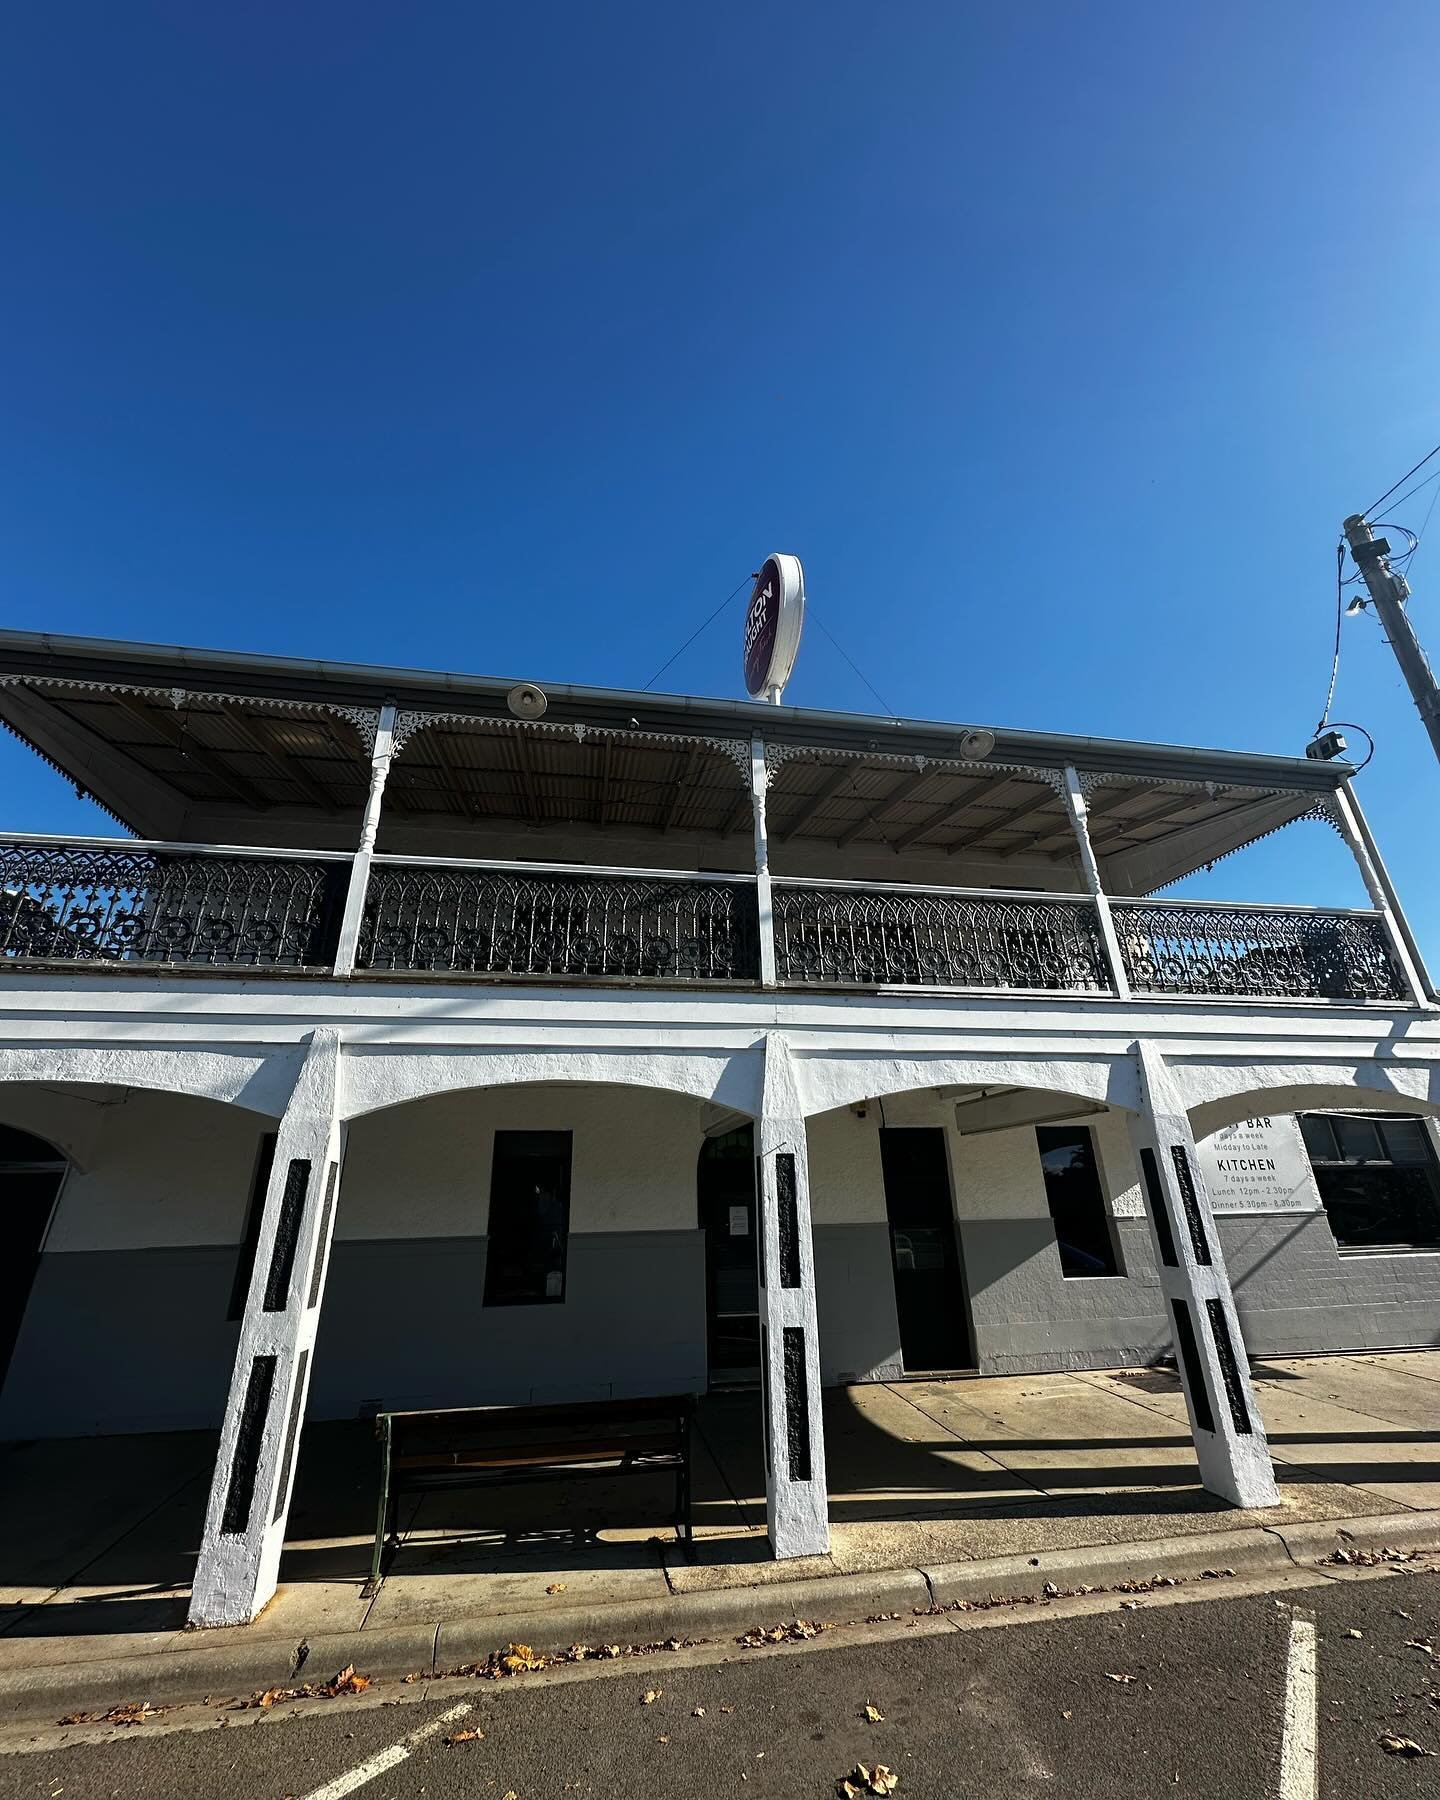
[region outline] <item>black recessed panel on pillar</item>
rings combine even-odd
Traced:
[[[1229,1407],[1236,1432],[1245,1435],[1253,1435],[1253,1428],[1241,1381],[1239,1368],[1223,1304],[1220,1300],[1212,1298],[1206,1301],[1206,1310]]]
[[[308,1349],[301,1353],[297,1367],[291,1402],[272,1522],[279,1519],[285,1510],[298,1433],[304,1403],[306,1378],[310,1353]]]
[[[809,1481],[812,1473],[808,1407],[808,1383],[804,1328],[787,1326],[783,1328],[783,1351],[787,1446],[789,1478],[793,1481]]]
[[[277,1312],[285,1309],[295,1261],[311,1169],[309,1159],[293,1159],[288,1166],[262,1308],[267,1312]]]
[[[268,1415],[276,1368],[277,1356],[270,1354],[253,1358],[237,1432],[221,1526],[223,1534],[242,1535],[248,1527],[256,1483],[263,1435]]]
[[[773,1439],[770,1406],[770,1372],[768,1327],[762,1323],[761,1328],[761,1378],[765,1465],[767,1477],[773,1471]]]
[[[307,1299],[307,1308],[313,1308],[318,1302],[326,1258],[334,1206],[338,1173],[338,1164],[332,1161],[328,1166],[320,1224],[315,1247],[309,1292]]]
[[[780,1271],[781,1287],[792,1289],[801,1286],[801,1268],[795,1157],[789,1153],[778,1153],[775,1158]]]
[[[1162,1264],[1169,1267],[1178,1266],[1169,1209],[1164,1194],[1154,1153],[1150,1147],[1141,1147],[1140,1158],[1149,1207],[1155,1226]]]
[[[1210,1265],[1212,1258],[1201,1212],[1193,1165],[1187,1149],[1183,1144],[1176,1144],[1170,1149],[1196,1263]]]
[[[1196,1423],[1200,1429],[1213,1433],[1215,1425],[1202,1361],[1199,1354],[1190,1312],[1186,1303],[1179,1299],[1171,1299],[1177,1345]]]

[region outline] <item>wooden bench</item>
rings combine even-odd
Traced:
[[[693,1395],[669,1396],[560,1405],[505,1406],[377,1413],[375,1431],[381,1447],[381,1473],[376,1536],[370,1578],[362,1592],[375,1594],[398,1544],[398,1508],[401,1494],[489,1486],[552,1477],[570,1480],[590,1476],[675,1472],[675,1531],[688,1548],[692,1544],[690,1454]]]

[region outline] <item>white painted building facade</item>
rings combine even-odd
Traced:
[[[1005,732],[981,762],[958,754],[960,729],[724,703],[553,689],[543,723],[512,718],[501,682],[0,634],[0,718],[139,836],[109,840],[0,839],[0,1190],[37,1229],[0,1406],[2,1436],[222,1427],[194,1616],[203,1623],[250,1618],[273,1588],[302,1421],[401,1408],[688,1392],[761,1374],[775,1551],[803,1555],[826,1542],[821,1385],[965,1366],[997,1373],[1178,1359],[1205,1484],[1238,1504],[1265,1504],[1275,1492],[1245,1356],[1435,1342],[1440,1249],[1425,1242],[1339,1241],[1295,1116],[1321,1112],[1425,1121],[1376,1142],[1414,1188],[1440,1112],[1440,1011],[1341,766]],[[1373,905],[1361,911],[1186,906],[1155,890],[1271,831],[1331,825],[1355,856]]]

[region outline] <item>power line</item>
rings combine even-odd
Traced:
[[[1365,510],[1363,516],[1367,516],[1379,507],[1421,468],[1440,452],[1440,444],[1437,444],[1431,451]]]
[[[1341,645],[1343,610],[1343,589],[1345,584],[1342,579],[1343,567],[1346,546],[1343,538],[1336,546],[1336,622],[1331,674],[1324,709],[1316,728],[1316,736],[1325,728],[1334,699],[1337,684]]]
[[[1417,483],[1395,502],[1395,506],[1392,511],[1403,505],[1417,493],[1432,482],[1440,480],[1440,468],[1433,473],[1426,477],[1422,481]]]
[[[643,691],[648,691],[664,672],[688,649],[734,600],[753,577],[746,575],[722,602],[667,660],[644,685]]]
[[[899,716],[829,630],[812,605],[807,599],[806,611],[807,615],[813,617],[826,637],[875,698],[887,716],[895,719]]]
[[[1437,486],[1432,495],[1422,526],[1416,536],[1416,543],[1406,563],[1406,574],[1413,566],[1413,562],[1436,506],[1436,502],[1440,497],[1440,486]]]

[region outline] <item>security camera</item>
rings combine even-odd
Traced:
[[[1306,757],[1315,760],[1334,760],[1344,756],[1348,747],[1346,738],[1341,732],[1332,729],[1321,732],[1306,746]]]

